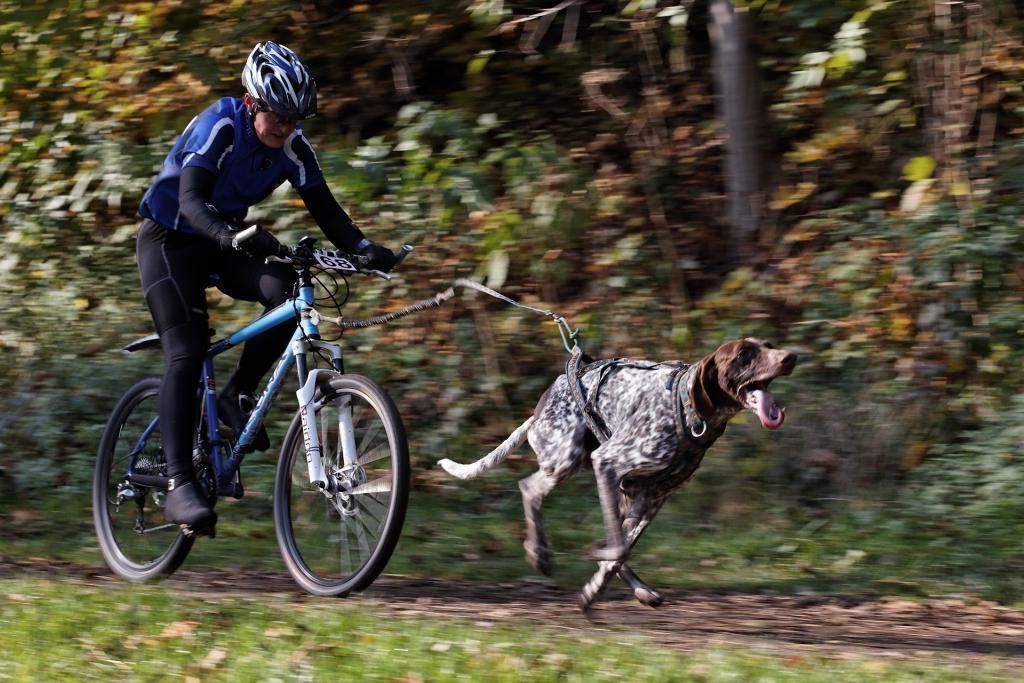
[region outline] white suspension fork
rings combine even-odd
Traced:
[[[323,466],[322,457],[322,446],[316,426],[315,401],[316,390],[322,376],[327,378],[341,376],[336,370],[316,369],[309,372],[305,383],[296,393],[300,410],[307,463],[310,483],[326,490],[330,488]],[[340,424],[343,448],[347,464],[348,453],[351,453],[353,458],[355,453],[354,438],[351,422],[351,409],[340,411],[348,416],[348,435],[346,437],[343,417]],[[351,448],[349,448],[347,441],[351,441]]]
[[[352,409],[352,400],[350,395],[346,394],[340,398],[338,410],[339,410],[339,437],[342,449],[342,455],[345,467],[349,467],[357,464],[357,450],[355,440],[355,433],[353,424]]]

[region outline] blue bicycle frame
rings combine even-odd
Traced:
[[[244,455],[252,450],[250,446],[289,370],[296,365],[300,389],[298,393],[302,410],[312,412],[310,405],[315,391],[316,375],[325,371],[317,370],[311,375],[307,369],[306,355],[312,345],[330,351],[333,373],[344,373],[341,346],[319,340],[318,318],[310,314],[314,304],[314,288],[307,270],[300,274],[298,296],[288,300],[241,329],[211,345],[202,365],[201,386],[203,390],[210,461],[219,495],[236,495],[236,475]],[[220,438],[213,361],[216,356],[268,330],[297,320],[296,330],[235,444],[228,452]],[[167,478],[135,474],[134,470],[137,457],[158,425],[157,416],[143,433],[129,457],[128,476],[135,483],[153,486],[167,486]],[[324,487],[327,483],[319,457],[319,444],[314,430],[309,430],[305,418],[303,424],[310,469],[311,481]],[[126,348],[133,350],[158,343],[155,334]]]

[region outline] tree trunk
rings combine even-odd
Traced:
[[[712,47],[712,64],[719,116],[723,123],[726,137],[725,177],[728,196],[728,257],[730,267],[745,262],[755,253],[765,204],[764,166],[760,144],[764,127],[759,79],[750,40],[752,33],[752,21],[748,10],[734,7],[731,0],[709,0],[709,31]]]

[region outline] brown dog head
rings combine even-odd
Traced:
[[[746,407],[756,414],[765,429],[776,429],[782,426],[785,416],[785,410],[779,406],[768,389],[770,382],[777,377],[790,374],[796,365],[797,356],[787,351],[775,348],[768,342],[755,338],[728,341],[698,363],[692,390],[694,406],[699,414],[706,419],[710,419],[719,411],[730,411],[734,413]]]

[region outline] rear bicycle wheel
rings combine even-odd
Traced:
[[[166,478],[167,473],[158,420],[160,378],[148,378],[138,382],[127,390],[115,407],[102,434],[96,462],[93,484],[93,518],[102,554],[109,568],[126,580],[140,582],[171,574],[179,567],[192,548],[194,537],[184,535],[179,526],[164,522],[163,509],[166,492],[165,486],[140,484],[129,479],[129,466],[134,476]]]
[[[310,484],[300,414],[295,415],[285,438],[275,480],[274,505],[275,527],[283,559],[296,582],[309,593],[320,596],[341,596],[364,589],[383,571],[399,539],[408,502],[409,488],[409,457],[404,425],[390,397],[375,382],[361,375],[344,375],[330,379],[314,400],[317,432],[320,440],[324,472],[331,484],[326,491]],[[346,467],[341,456],[342,430],[339,426],[347,414],[351,415],[357,463]]]

